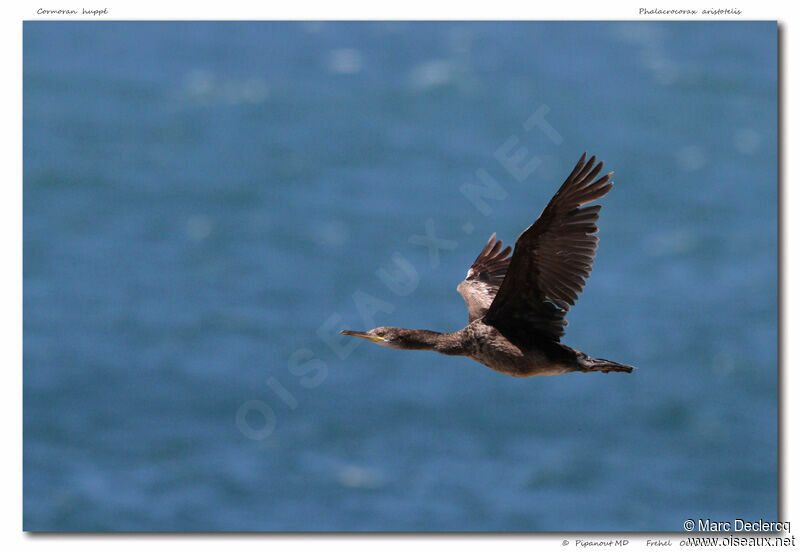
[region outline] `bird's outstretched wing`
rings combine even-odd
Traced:
[[[457,290],[463,297],[466,303],[469,315],[469,323],[483,316],[491,304],[502,282],[511,259],[510,254],[511,250],[510,246],[503,249],[503,242],[495,239],[497,234],[493,234],[486,245],[471,266],[464,281],[458,285]]]
[[[606,195],[613,185],[609,180],[613,172],[594,180],[602,169],[603,161],[594,166],[595,156],[591,157],[587,163],[585,152],[572,172],[535,222],[521,234],[516,243],[514,253],[504,279],[492,303],[484,317],[484,322],[512,335],[531,337],[536,334],[550,340],[559,341],[567,324],[564,318],[569,308],[574,304],[590,273],[598,242],[596,224],[601,206],[580,207]]]

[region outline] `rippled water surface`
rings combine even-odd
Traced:
[[[773,519],[777,514],[777,29],[775,23],[28,23],[24,27],[24,527],[29,530],[623,530],[678,531],[687,517]],[[390,325],[454,331],[466,323],[466,310],[454,288],[492,231],[508,242],[532,222],[583,151],[596,152],[616,174],[614,191],[603,201],[600,249],[591,280],[572,312],[565,342],[583,351],[638,366],[635,374],[577,374],[521,380],[501,375],[467,359],[384,349],[338,336],[338,329]],[[485,186],[489,193],[471,201],[460,190],[467,184]],[[432,252],[425,245],[426,232],[448,241]],[[398,261],[416,277],[397,285]]]

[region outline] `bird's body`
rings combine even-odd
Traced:
[[[536,221],[517,240],[513,257],[493,235],[470,268],[465,279],[457,288],[465,300],[469,314],[469,324],[459,331],[447,333],[382,326],[366,332],[342,331],[343,334],[361,337],[391,348],[434,351],[448,355],[466,356],[499,372],[518,377],[564,374],[570,372],[631,372],[634,367],[606,360],[593,358],[559,342],[567,323],[564,318],[588,278],[597,245],[596,226],[600,206],[581,207],[585,204],[604,196],[612,186],[610,174],[594,180],[602,168],[602,161],[594,167],[594,156],[587,163],[584,154],[570,175]]]
[[[513,376],[522,377],[541,375],[558,375],[571,371],[571,362],[574,358],[574,352],[563,345],[545,341],[535,345],[524,341],[513,342],[501,333],[497,328],[484,323],[481,318],[470,323],[467,327],[453,334],[462,346],[455,350],[463,350],[466,356],[499,372]]]

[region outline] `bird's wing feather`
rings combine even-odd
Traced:
[[[502,282],[511,259],[510,257],[511,247],[503,248],[502,240],[496,240],[496,234],[493,234],[468,271],[466,279],[458,285],[457,290],[463,297],[466,303],[469,315],[469,323],[483,316],[491,304]]]
[[[492,303],[484,317],[484,322],[510,334],[529,336],[534,333],[553,341],[559,341],[567,324],[564,318],[569,308],[574,304],[590,273],[598,242],[596,221],[599,217],[600,206],[580,207],[606,195],[614,183],[609,181],[613,172],[594,180],[602,169],[603,161],[594,166],[594,155],[587,163],[585,152],[572,172],[535,222],[519,236],[515,245],[514,253],[504,279]]]

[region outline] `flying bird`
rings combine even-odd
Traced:
[[[465,280],[456,287],[465,300],[469,316],[469,325],[458,331],[449,333],[393,327],[379,327],[365,332],[344,330],[342,334],[363,338],[386,347],[410,350],[431,350],[447,355],[466,356],[499,372],[518,377],[557,375],[572,372],[632,372],[635,367],[603,359],[595,358],[559,342],[567,324],[565,317],[570,307],[574,305],[590,274],[598,242],[596,225],[601,205],[583,206],[604,197],[612,187],[611,172],[599,178],[604,162],[595,163],[595,155],[587,161],[585,152],[571,173],[535,222],[518,237],[513,253],[493,234],[468,271]]]

